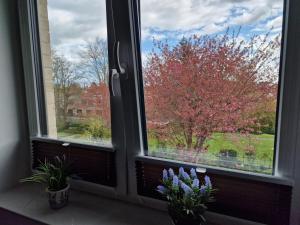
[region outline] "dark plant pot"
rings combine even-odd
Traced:
[[[46,190],[48,194],[49,202],[50,207],[53,209],[59,209],[67,205],[68,204],[69,194],[70,185],[68,183],[67,187],[61,190],[57,191],[49,191],[48,189]]]
[[[174,225],[204,225],[204,223],[202,219],[200,218],[195,218],[189,215],[180,215],[175,212],[175,211],[170,208],[168,208],[169,215],[171,218]]]

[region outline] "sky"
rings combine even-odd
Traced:
[[[228,28],[235,29],[241,27],[241,37],[246,39],[254,34],[262,34],[266,33],[272,29],[272,34],[275,35],[281,32],[283,8],[283,0],[141,0],[142,44],[141,42],[143,60],[153,47],[153,39],[160,40],[167,40],[171,43],[177,43],[183,36],[187,37],[194,34],[199,35],[211,35],[224,33]],[[76,61],[78,52],[87,41],[91,41],[98,37],[105,39],[107,34],[106,21],[105,0],[48,0],[48,12],[50,31],[51,45],[59,54],[63,54],[70,60]]]

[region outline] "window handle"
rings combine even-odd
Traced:
[[[120,74],[125,74],[125,72],[126,72],[124,67],[121,65],[120,60],[120,41],[116,41],[114,44],[114,58],[117,72]]]
[[[110,84],[110,85],[112,96],[121,96],[120,76],[121,75],[126,74],[125,68],[121,65],[120,60],[120,41],[116,41],[113,48],[114,62],[116,68],[111,69]]]
[[[111,72],[111,79],[110,84],[111,82],[111,88],[112,96],[121,96],[120,79],[119,81],[120,75],[116,69],[112,69]]]

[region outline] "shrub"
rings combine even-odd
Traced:
[[[258,134],[264,133],[267,134],[275,134],[275,126],[276,116],[276,112],[258,112],[257,114],[256,112],[257,123],[256,125],[251,127],[253,130],[253,132],[251,133]]]
[[[105,126],[104,122],[100,119],[91,119],[88,123],[85,131],[86,135],[87,135],[93,139],[105,138],[109,138],[111,136],[110,134],[110,130],[109,128]]]
[[[84,134],[84,133],[88,126],[85,122],[74,122],[69,121],[64,123],[59,120],[57,120],[57,128],[58,132],[64,132],[70,134]]]

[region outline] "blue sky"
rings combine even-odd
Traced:
[[[141,0],[142,41],[142,47],[144,54],[152,50],[153,44],[152,38],[164,41],[167,39],[170,44],[176,44],[183,36],[188,37],[193,34],[202,35],[211,35],[224,33],[228,27],[233,30],[237,30],[241,27],[240,36],[245,39],[255,34],[263,34],[267,32],[272,28],[272,33],[277,34],[281,32],[283,8],[283,1],[275,0],[222,0],[179,0],[175,1],[169,0]]]
[[[232,30],[242,26],[240,36],[245,39],[254,34],[260,34],[268,32],[272,27],[274,35],[281,32],[283,8],[283,0],[141,0],[142,42],[142,54],[143,58],[153,47],[153,38],[157,40],[167,40],[172,44],[176,44],[183,36],[187,37],[193,34],[202,35],[210,35],[223,33],[229,26]],[[51,42],[52,46],[61,54],[72,60],[76,61],[78,56],[78,51],[87,41],[91,41],[97,37],[105,39],[107,34],[106,25],[105,0],[48,0],[48,8]]]

